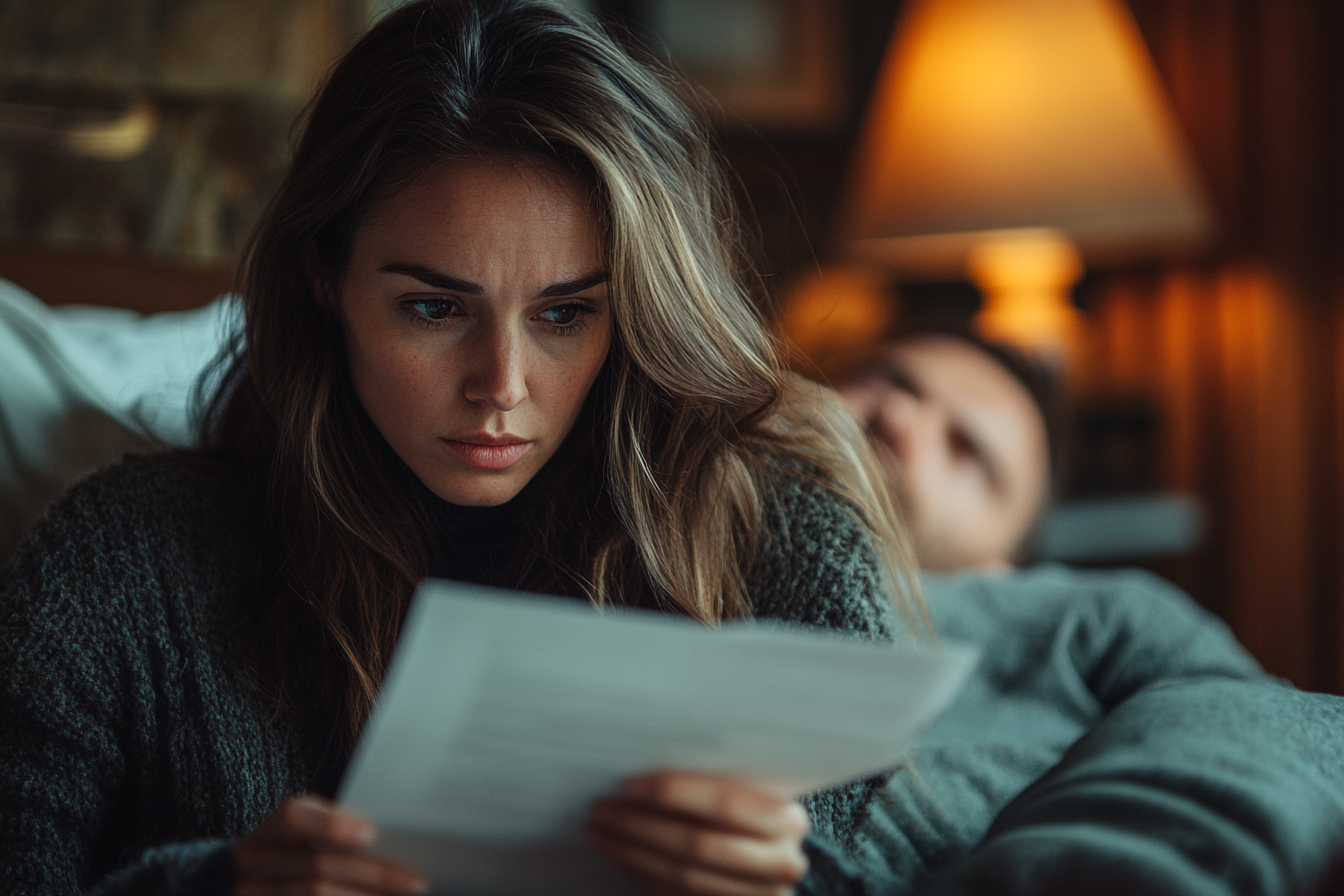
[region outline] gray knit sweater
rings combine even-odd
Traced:
[[[951,706],[906,752],[905,765],[870,809],[848,858],[813,849],[814,870],[799,896],[1095,896],[1279,896],[1315,893],[1313,882],[1332,856],[1344,852],[1344,697],[1299,692],[1263,673],[1222,624],[1169,585],[1137,571],[1083,571],[1047,566],[1009,574],[924,577],[928,607],[941,638],[982,647],[983,661]]]
[[[248,584],[247,515],[227,483],[162,457],[132,458],[79,484],[49,509],[0,576],[0,882],[13,894],[224,893],[232,880],[229,844],[314,776],[314,757],[276,719],[245,673],[243,647],[230,633]],[[787,479],[770,502],[748,588],[756,615],[890,639],[890,612],[869,537],[852,514],[823,490],[798,479]],[[866,789],[855,787],[819,794],[808,802],[818,829],[845,841],[860,814]]]

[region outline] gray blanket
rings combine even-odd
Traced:
[[[986,659],[954,705],[915,745],[861,832],[857,861],[820,840],[809,843],[815,870],[801,892],[841,894],[953,893],[960,894],[1281,894],[1309,892],[1333,852],[1344,849],[1344,698],[1302,693],[1264,674],[1219,622],[1162,581],[1138,572],[1076,572],[1057,566],[998,576],[930,577],[925,583],[931,611],[941,638],[981,645]]]

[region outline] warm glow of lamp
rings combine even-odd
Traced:
[[[1077,342],[1077,314],[1068,299],[1069,291],[1083,272],[1082,260],[1074,244],[1055,230],[1018,229],[987,238],[971,249],[966,265],[972,279],[984,294],[984,306],[977,319],[977,326],[986,337],[1064,354]]]
[[[982,329],[1057,351],[1070,328],[1067,292],[1083,270],[1078,257],[1119,258],[1196,244],[1207,236],[1212,226],[1173,115],[1135,23],[1121,0],[911,0],[884,63],[860,142],[844,223],[844,238],[854,256],[880,262],[906,275],[942,277],[968,271],[987,294]]]

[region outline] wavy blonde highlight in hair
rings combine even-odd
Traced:
[[[668,146],[656,157],[625,140],[598,141],[556,122],[538,130],[579,149],[595,168],[611,255],[609,295],[615,321],[607,459],[608,483],[626,532],[606,542],[596,556],[588,593],[596,603],[622,603],[629,561],[621,556],[632,547],[657,595],[682,614],[708,622],[751,614],[744,580],[754,553],[767,475],[787,457],[792,475],[801,473],[839,497],[873,534],[879,560],[889,574],[894,605],[916,631],[931,631],[912,575],[913,554],[867,440],[829,391],[785,373],[779,346],[742,283],[741,262],[728,249],[742,245],[731,196],[714,159],[696,153],[710,141]],[[642,170],[641,190],[628,183],[631,170]],[[613,159],[613,146],[627,152]]]

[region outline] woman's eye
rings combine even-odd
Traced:
[[[433,299],[423,299],[404,303],[405,307],[409,308],[422,318],[432,321],[441,321],[451,316],[456,309],[455,303],[449,300]]]
[[[558,305],[548,308],[538,314],[538,318],[554,326],[568,328],[579,322],[580,314],[591,313],[595,310],[590,305],[575,302]]]

